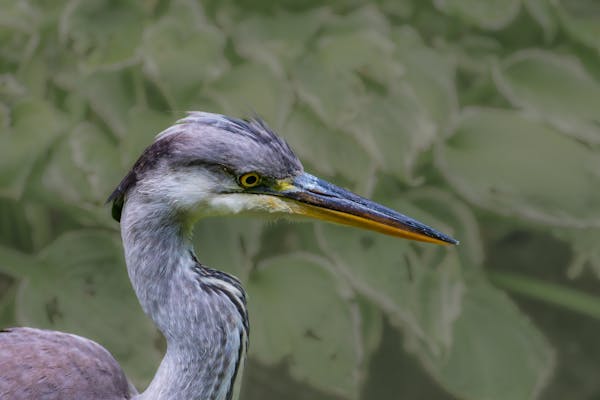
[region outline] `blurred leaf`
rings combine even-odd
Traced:
[[[10,28],[16,31],[33,31],[35,27],[36,18],[36,8],[31,5],[31,4],[15,2],[11,0],[0,0],[0,6],[3,12],[0,16],[0,27],[5,28]]]
[[[26,183],[35,163],[48,149],[51,144],[62,132],[66,125],[66,118],[50,103],[42,100],[30,99],[19,102],[12,110],[10,128],[0,133],[0,149],[10,149],[10,151],[4,151],[0,160],[0,195],[15,199],[19,199],[24,191]]]
[[[521,399],[526,400],[538,398],[549,379],[555,366],[554,352],[545,338],[503,293],[485,284],[468,288],[464,293],[460,314],[452,326],[451,344],[446,351],[437,354],[429,351],[428,347],[416,341],[409,344],[438,382],[457,397],[467,399],[488,400]]]
[[[600,192],[596,189],[600,183],[600,155],[536,120],[508,110],[474,108],[464,112],[453,135],[437,153],[438,166],[456,190],[474,204],[504,214],[508,214],[551,225],[577,227],[600,227]]]
[[[415,251],[408,242],[388,237],[330,225],[319,226],[319,237],[326,255],[333,259],[341,275],[350,282],[357,292],[364,296],[384,311],[394,324],[403,326],[408,335],[416,336],[427,342],[433,352],[440,352],[450,344],[452,323],[460,311],[461,298],[464,287],[457,262],[456,253],[448,252],[433,262],[437,265],[435,270],[424,266]]]
[[[359,78],[353,73],[349,71],[331,71],[323,68],[321,61],[315,55],[310,55],[300,60],[292,69],[292,78],[299,99],[307,105],[321,120],[324,124],[334,127],[338,127],[358,113],[366,98],[365,88]]]
[[[197,15],[192,3],[173,3],[177,5],[173,13],[164,17],[147,29],[144,35],[144,44],[142,50],[142,55],[144,62],[144,71],[155,84],[162,89],[173,107],[180,111],[184,111],[194,107],[190,100],[201,88],[205,82],[214,80],[228,70],[228,63],[224,56],[225,39],[222,33],[215,27]]]
[[[0,74],[0,99],[4,100],[8,104],[15,102],[24,97],[27,93],[27,91],[23,84],[12,74]],[[7,118],[3,122],[2,126],[7,128],[8,124],[8,115],[2,118]],[[8,106],[3,106],[4,112],[8,113]]]
[[[18,72],[19,85],[24,89],[25,88],[30,96],[37,98],[45,98],[48,94],[48,82],[53,71],[52,66],[49,66],[46,60],[39,53],[33,55],[25,62],[21,66]],[[19,96],[18,95],[12,97],[13,102]]]
[[[327,9],[319,8],[303,12],[291,13],[279,11],[276,16],[248,15],[235,25],[233,34],[235,47],[241,55],[249,60],[267,65],[269,69],[276,72],[279,76],[283,76],[286,69],[293,65],[296,59],[306,51],[308,43],[330,14]]]
[[[0,327],[4,328],[14,326],[15,324],[15,301],[17,294],[17,285],[9,282],[6,277],[0,276]],[[6,284],[9,287],[5,287]]]
[[[21,202],[10,199],[0,197],[0,245],[4,245],[12,247],[21,251],[27,252],[32,250],[31,228],[27,220],[24,208]]]
[[[409,19],[414,13],[416,6],[412,1],[408,0],[378,0],[383,13],[386,15],[390,15],[396,18]]]
[[[260,264],[248,280],[249,304],[253,334],[251,346],[251,355],[263,363],[270,365],[286,363],[294,379],[308,383],[317,388],[330,393],[335,393],[349,399],[358,399],[360,383],[356,378],[358,357],[355,343],[357,332],[354,331],[350,306],[340,297],[333,278],[317,259],[297,255],[273,258]]]
[[[298,95],[325,124],[337,128],[342,128],[357,114],[368,97],[366,89],[360,77],[367,77],[380,85],[401,78],[403,67],[394,57],[394,45],[381,30],[387,25],[384,21],[380,21],[381,15],[371,8],[366,7],[349,16],[338,20],[317,39],[313,52],[305,57],[293,67],[292,74]],[[359,22],[358,17],[364,17]]]
[[[217,218],[206,218],[198,223],[194,231],[194,240],[198,258],[201,263],[210,267],[225,271],[237,277],[243,282],[247,281],[248,276],[260,248],[263,225],[262,220],[238,217],[237,219],[222,217]]]
[[[578,63],[571,59],[558,56],[552,53],[531,50],[517,53],[505,60],[500,67],[495,69],[495,79],[499,89],[514,105],[522,107],[539,115],[552,123],[562,131],[593,144],[600,144],[600,116],[596,107],[600,102],[600,83],[592,78]]]
[[[350,71],[367,76],[381,84],[385,84],[399,79],[403,71],[403,67],[393,57],[394,45],[386,36],[375,29],[334,32],[321,36],[317,41],[315,55],[321,65],[332,73]]]
[[[458,116],[458,102],[455,84],[455,66],[449,57],[431,48],[426,47],[416,32],[408,27],[403,27],[394,31],[393,39],[395,43],[397,56],[406,70],[402,80],[408,83],[413,89],[414,95],[423,109],[436,124],[436,131],[438,135],[446,130],[448,125]]]
[[[127,118],[128,122],[126,132],[120,139],[119,150],[121,151],[124,169],[122,171],[123,177],[126,172],[125,168],[131,167],[146,147],[149,146],[155,136],[160,132],[170,126],[173,122],[173,116],[169,113],[163,113],[156,111],[144,106],[138,106],[129,109]],[[113,183],[116,186],[118,182]]]
[[[21,278],[32,273],[32,269],[36,263],[34,257],[21,251],[15,249],[4,245],[0,245],[0,272],[5,275],[15,278]]]
[[[1,103],[0,104],[0,129],[7,131],[10,125],[10,112],[8,107]]]
[[[491,281],[496,285],[503,288],[537,300],[541,300],[596,319],[600,320],[600,296],[596,296],[564,286],[517,274],[502,272],[493,272],[491,276]]]
[[[291,110],[293,102],[292,88],[284,77],[278,76],[260,64],[254,63],[245,63],[238,66],[205,89],[205,94],[210,96],[223,108],[224,112],[233,115],[247,115],[255,112],[269,122],[270,126],[279,129],[283,126]]]
[[[315,237],[314,224],[308,223],[308,219],[290,219],[281,218],[264,225],[261,240],[262,244],[257,259],[266,259],[276,256],[299,252],[308,252],[316,256],[322,256],[319,246]]]
[[[370,360],[370,356],[378,349],[381,343],[383,332],[383,314],[379,308],[379,307],[363,298],[359,298],[356,304],[358,307],[356,310],[359,317],[359,322],[362,329],[361,335],[364,345],[364,350],[362,356],[362,362],[365,363]],[[363,375],[362,378],[366,378]]]
[[[40,39],[37,29],[39,28],[40,20],[39,15],[35,7],[27,2],[17,2],[10,0],[2,0],[0,3],[0,36],[0,60],[4,63],[10,63],[19,64],[30,57]]]
[[[431,222],[431,225],[444,232],[451,235],[462,243],[456,249],[461,260],[461,264],[464,270],[468,267],[477,267],[481,266],[484,260],[483,238],[476,217],[471,209],[462,201],[449,192],[431,187],[422,187],[408,192],[402,195],[402,198],[419,207],[419,208],[427,211],[428,215],[437,217],[437,219]]]
[[[84,76],[73,76],[63,77],[59,78],[60,84],[77,96],[74,100],[81,103],[82,98],[88,101],[90,107],[112,131],[116,136],[122,136],[126,134],[127,118],[127,112],[132,103],[134,98],[130,86],[128,74],[121,71],[117,72],[98,72]],[[86,118],[83,114],[78,118]]]
[[[535,21],[539,24],[543,31],[545,40],[549,41],[555,37],[558,27],[558,23],[553,9],[550,3],[551,0],[524,0],[523,4],[524,6]]]
[[[370,171],[369,167],[371,162],[369,156],[352,135],[344,134],[329,128],[319,120],[310,111],[303,107],[296,107],[281,132],[304,164],[312,167],[316,172],[329,176],[341,175],[351,182],[360,182],[367,179],[367,175]]]
[[[479,1],[477,0],[434,0],[434,5],[441,11],[449,15],[455,16],[468,23],[484,29],[494,30],[498,30],[503,28],[511,22],[517,15],[520,9],[520,0],[508,0],[510,1],[496,0]]]
[[[123,1],[116,3],[112,1],[98,0],[70,0],[60,20],[60,32],[61,38],[85,63],[87,68],[93,70],[97,68],[119,68],[135,61],[136,51],[142,36],[144,17],[144,11],[139,2],[131,0]]]
[[[335,17],[330,19],[324,29],[325,34],[333,33],[352,32],[364,30],[369,31],[375,31],[384,34],[388,33],[390,28],[390,22],[382,10],[373,3],[367,3],[366,5],[362,4],[358,4],[354,7],[349,7],[347,13],[340,13]]]
[[[600,5],[597,1],[591,0],[554,0],[555,11],[563,28],[571,37],[580,42],[595,49],[600,53],[600,43],[598,39],[600,36],[600,25],[598,19],[600,15]]]
[[[46,247],[58,236],[62,233],[70,230],[80,228],[80,225],[70,216],[69,209],[60,212],[56,209],[47,207],[46,204],[36,202],[36,201],[30,198],[33,196],[29,196],[29,201],[23,205],[24,211],[29,228],[28,238],[32,243],[32,247],[33,251],[37,252]]]
[[[457,94],[461,99],[475,97],[470,101],[476,103],[483,102],[493,95],[497,95],[496,87],[492,85],[490,70],[490,65],[498,59],[498,53],[502,52],[503,48],[501,42],[493,37],[477,34],[466,34],[460,38],[458,42],[442,43],[438,44],[441,50],[454,60],[459,74],[455,79],[455,84],[459,85]],[[466,102],[462,101],[459,103],[463,104]]]
[[[456,251],[434,252],[425,257],[418,257],[407,242],[399,242],[395,239],[356,231],[341,232],[343,228],[323,225],[321,237],[327,254],[333,257],[345,276],[357,290],[382,308],[395,324],[403,328],[409,350],[416,353],[429,370],[444,387],[460,398],[486,399],[531,398],[525,395],[541,388],[552,368],[551,351],[544,339],[504,297],[489,288],[484,291],[466,286],[461,278]],[[490,326],[480,318],[490,318],[486,311],[499,306],[504,312],[492,312],[495,330],[498,325],[517,331],[509,335],[501,329],[478,340],[481,325]],[[503,357],[492,343],[503,343],[504,351],[520,355]],[[500,379],[507,371],[518,370],[513,388],[509,378]],[[470,347],[478,341],[491,342],[479,345],[476,352]],[[478,355],[477,362],[472,362],[474,354]],[[521,349],[531,344],[531,349]],[[410,207],[394,207],[404,210]]]
[[[588,269],[600,280],[600,248],[597,243],[600,243],[600,229],[584,229],[580,230],[572,229],[553,229],[552,232],[555,236],[569,243],[572,249],[573,256],[571,261],[567,268],[567,275],[572,279],[579,278],[583,278]]]
[[[88,122],[82,122],[71,131],[57,146],[52,153],[47,165],[40,171],[36,181],[35,190],[36,196],[40,201],[67,211],[82,222],[86,224],[92,223],[105,225],[111,222],[107,217],[107,211],[104,207],[104,202],[118,181],[121,174],[121,170],[116,147],[98,127]]]
[[[412,88],[404,84],[399,84],[386,96],[374,96],[364,101],[353,122],[348,124],[347,130],[354,133],[357,139],[368,149],[374,147],[374,153],[382,170],[393,174],[403,181],[414,184],[420,182],[415,169],[418,157],[424,152],[430,149],[436,137],[436,124],[419,103]]]
[[[36,264],[29,269],[30,275],[22,281],[17,302],[17,316],[20,324],[75,333],[97,341],[111,351],[134,381],[147,383],[160,359],[161,355],[154,345],[158,335],[151,321],[144,316],[130,286],[122,256],[120,241],[116,234],[89,230],[73,232],[62,236],[40,253]]]

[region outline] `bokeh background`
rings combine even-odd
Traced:
[[[600,3],[593,0],[426,0],[334,1],[174,0],[117,1],[99,0],[39,1],[0,0],[0,326],[25,325],[69,331],[89,337],[109,348],[141,390],[149,382],[164,351],[164,341],[140,309],[127,280],[118,230],[104,201],[154,135],[193,109],[242,116],[260,115],[292,144],[307,170],[424,221],[462,240],[460,246],[449,248],[412,243],[362,231],[316,223],[295,224],[238,218],[201,221],[196,231],[197,251],[202,262],[238,275],[248,287],[252,327],[250,357],[241,399],[389,400],[404,399],[600,399]]]

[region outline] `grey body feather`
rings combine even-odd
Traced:
[[[128,382],[121,368],[108,351],[93,341],[74,335],[59,332],[27,328],[14,328],[0,332],[0,400],[70,400],[93,399],[118,400],[130,399],[138,393]]]

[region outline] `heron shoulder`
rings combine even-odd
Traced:
[[[61,332],[29,328],[11,328],[0,331],[0,398],[8,400],[27,400],[37,398],[51,400],[71,400],[87,398],[92,399],[119,400],[131,399],[137,392],[129,383],[123,371],[117,362],[107,350],[95,342],[75,335]]]

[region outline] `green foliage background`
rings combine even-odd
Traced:
[[[198,252],[203,263],[237,274],[248,288],[252,322],[251,350],[242,399],[596,399],[600,398],[600,281],[600,3],[593,0],[380,0],[369,3],[353,0],[314,1],[182,0],[111,1],[105,0],[34,1],[0,0],[0,326],[28,325],[69,331],[95,339],[112,351],[141,389],[148,383],[163,353],[163,340],[140,309],[127,281],[117,227],[103,202],[153,136],[192,108],[241,116],[258,113],[288,140],[310,171],[453,234],[463,243],[456,249],[417,244],[360,231],[321,224],[268,223],[252,219],[203,220],[196,232]]]

